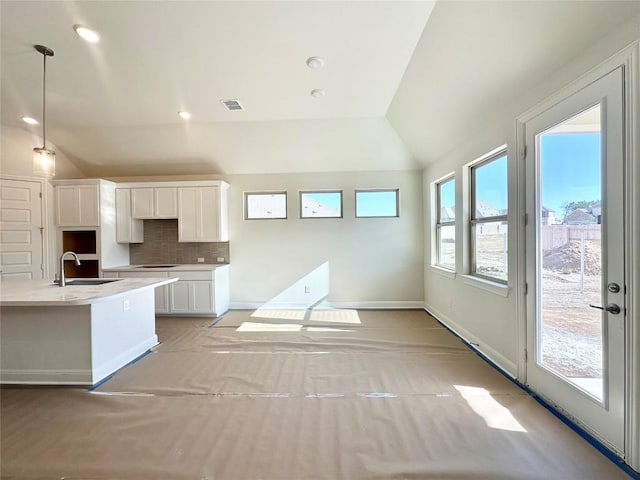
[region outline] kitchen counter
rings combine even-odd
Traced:
[[[146,269],[144,265],[127,265],[103,269],[103,277],[108,278],[151,278],[158,277],[178,279],[178,282],[167,286],[161,286],[155,290],[155,297],[156,315],[193,316],[220,316],[229,309],[229,264],[201,264],[188,264],[172,265],[168,264],[148,265]]]
[[[166,276],[162,278],[128,278],[98,285],[57,286],[46,280],[20,281],[3,281],[0,293],[0,384],[68,385],[93,385],[142,355],[158,343],[155,327],[154,290],[179,280]]]
[[[139,265],[127,265],[116,267],[106,268],[102,270],[105,272],[136,271],[152,271],[156,270],[161,271],[211,271],[219,268],[228,266],[230,264],[208,264],[198,263],[196,264],[181,264],[168,266],[170,264],[155,265],[151,264]]]
[[[144,289],[153,288],[175,282],[177,278],[125,278],[115,281],[99,285],[85,285],[79,286],[69,285],[64,287],[54,286],[50,280],[16,281],[4,281],[0,290],[0,307],[9,306],[61,306],[86,305],[109,301],[130,295]]]

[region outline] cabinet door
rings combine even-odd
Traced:
[[[131,191],[131,216],[136,219],[152,219],[154,216],[154,188],[133,188]]]
[[[168,285],[164,285],[159,287],[156,287],[155,292],[155,307],[156,313],[169,313],[169,292]]]
[[[205,282],[190,282],[190,295],[192,303],[191,307],[191,311],[195,313],[213,313],[213,298],[212,283],[204,281]]]
[[[177,188],[154,188],[154,218],[178,218],[177,195]]]
[[[55,196],[56,226],[79,226],[79,207],[77,195],[77,188],[74,186],[57,186],[55,189]]]
[[[198,203],[198,188],[180,188],[178,195],[179,200],[178,205],[179,209],[178,224],[178,238],[179,242],[195,242],[199,241],[198,236],[198,219],[199,215],[197,211]]]
[[[77,187],[78,191],[79,213],[79,226],[100,226],[99,190],[97,185],[83,185]]]
[[[130,189],[116,189],[116,241],[120,243],[143,243],[143,220],[133,219],[131,215],[131,193]]]
[[[99,191],[97,185],[64,185],[56,187],[55,192],[56,206],[56,222],[57,226],[99,226],[100,222],[99,211]]]
[[[192,282],[185,282],[179,281],[169,285],[170,305],[169,305],[171,313],[190,313],[189,290],[189,284]]]
[[[209,242],[221,241],[219,227],[219,211],[220,207],[218,199],[219,197],[219,189],[216,187],[201,187],[199,190],[199,196],[198,201],[200,209],[199,227],[200,227],[199,235],[200,241]]]
[[[218,220],[219,216],[218,212],[219,206],[218,198],[219,192],[218,187],[194,187],[190,188],[180,188],[178,205],[179,209],[178,224],[179,242],[211,242],[220,241],[219,234]]]

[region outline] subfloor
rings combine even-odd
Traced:
[[[2,478],[127,479],[332,479],[544,479],[609,480],[629,477],[511,382],[499,374],[423,311],[231,311],[212,327],[212,319],[158,318],[157,328],[161,343],[147,356],[121,370],[93,391],[73,388],[2,389],[0,471]]]

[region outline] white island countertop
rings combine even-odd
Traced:
[[[128,278],[97,285],[69,285],[62,287],[52,284],[52,280],[35,280],[3,281],[0,287],[0,306],[63,306],[86,305],[112,300],[120,297],[124,297],[141,290],[152,288],[176,282],[178,278]]]
[[[228,263],[222,264],[209,264],[199,263],[197,264],[160,264],[156,265],[152,264],[136,265],[127,265],[116,267],[104,268],[103,271],[108,272],[135,271],[142,272],[165,271],[212,271],[218,268],[230,266]]]

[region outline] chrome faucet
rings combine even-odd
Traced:
[[[76,253],[71,251],[67,251],[62,254],[60,258],[60,275],[59,286],[64,288],[66,284],[65,280],[64,265],[64,259],[66,255],[72,255],[75,259],[75,265],[77,266],[81,265],[81,263]]]

